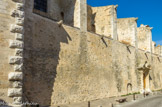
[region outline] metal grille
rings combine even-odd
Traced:
[[[47,0],[34,0],[34,9],[41,10],[39,11],[47,12]]]

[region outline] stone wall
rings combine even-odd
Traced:
[[[138,29],[137,27],[137,32],[138,44],[138,48],[146,51],[151,52],[152,50],[152,31],[151,33],[152,28],[147,25],[141,25]]]
[[[0,0],[0,99],[8,103],[11,103],[13,101],[12,99],[8,97],[7,92],[8,94],[8,88],[12,86],[11,85],[8,79],[8,75],[9,73],[14,71],[14,66],[9,64],[9,59],[10,57],[15,55],[15,49],[10,48],[10,42],[15,39],[15,34],[11,33],[10,30],[11,25],[15,23],[15,19],[11,16],[11,14],[14,8],[16,8],[16,7],[15,3],[11,0]]]
[[[59,27],[58,23],[46,18],[40,16],[33,13],[28,13],[25,23],[25,42],[25,55],[24,63],[25,67],[24,88],[25,95],[29,101],[38,103],[43,106],[51,105],[64,104],[100,99],[107,97],[118,96],[129,93],[138,92],[140,91],[140,75],[138,70],[136,70],[137,67],[144,64],[146,61],[150,62],[151,58],[147,59],[145,52],[141,50],[139,54],[134,47],[126,45],[114,40],[109,39],[106,37],[99,36],[95,34],[82,32],[78,29],[64,25]],[[158,80],[153,80],[151,89],[157,89],[161,88],[159,84],[161,82],[157,79]],[[153,69],[154,74],[152,78],[156,78],[157,74],[157,69]],[[158,69],[161,69],[161,63],[156,62],[155,66],[158,66]],[[132,84],[132,87],[129,87],[128,84]],[[138,62],[137,54],[140,60]]]
[[[0,48],[1,52],[0,57],[1,61],[0,66],[0,98],[7,102],[14,102],[15,104],[19,104],[23,97],[25,101],[37,103],[41,106],[51,106],[59,104],[66,104],[87,101],[109,97],[124,95],[129,93],[140,92],[143,90],[143,83],[141,69],[147,69],[149,72],[146,79],[146,91],[162,89],[162,63],[161,65],[162,58],[157,55],[150,53],[152,48],[151,33],[150,27],[142,25],[138,30],[139,49],[134,47],[135,35],[134,31],[136,23],[134,19],[132,23],[128,21],[125,29],[118,33],[119,34],[126,30],[130,33],[133,42],[130,42],[133,46],[117,41],[117,22],[116,10],[117,6],[108,6],[96,8],[87,7],[89,16],[87,19],[86,14],[86,7],[83,11],[79,11],[79,16],[73,18],[78,18],[76,25],[79,25],[78,28],[71,27],[66,25],[65,24],[71,25],[71,22],[75,23],[72,18],[70,13],[75,14],[74,6],[67,8],[69,2],[70,3],[75,4],[69,0],[64,4],[60,4],[60,1],[54,0],[50,2],[56,3],[52,10],[47,12],[51,12],[49,15],[33,10],[33,0],[27,0],[25,4],[25,22],[22,20],[24,19],[23,0],[16,0],[10,1],[0,0],[0,19],[2,20],[0,23]],[[86,6],[85,1],[79,4],[78,10]],[[57,21],[62,19],[62,15],[68,18],[64,20],[65,25]],[[60,14],[60,11],[64,13],[57,17],[52,11],[57,9],[56,13]],[[87,26],[89,31],[93,31],[93,33],[85,31]],[[158,48],[156,52],[161,52],[161,48]],[[119,23],[119,29],[124,25]],[[60,6],[64,7],[63,10],[59,10]],[[128,28],[130,25],[133,31]],[[124,39],[129,35],[124,35]],[[146,68],[151,66],[151,69]],[[23,90],[22,87],[22,80],[23,82]],[[86,24],[88,19],[88,25]],[[9,98],[13,96],[13,99]],[[44,17],[46,15],[49,17]]]
[[[153,90],[157,90],[162,89],[162,65],[161,61],[162,63],[162,58],[157,55],[152,55],[152,68],[150,74],[150,81],[151,81],[150,85],[150,89]],[[159,81],[161,82],[158,82]]]
[[[24,19],[24,10],[23,6],[24,2],[23,0],[12,0],[8,1],[4,0],[1,0],[0,3],[0,20],[1,18],[0,27],[0,61],[1,59],[0,68],[0,99],[7,103],[7,105],[13,106],[15,105],[19,105],[22,101],[22,82],[23,76],[22,72],[23,64],[23,35],[24,31],[23,27]]]
[[[119,18],[121,19],[117,19],[117,27],[118,39],[119,41],[128,45],[136,46],[137,42],[137,19],[139,18]]]
[[[99,97],[100,98],[116,96],[133,92],[137,92],[138,91],[137,82],[136,84],[135,61],[135,56],[136,52],[135,48],[131,47],[132,46],[128,47],[127,46],[117,41],[111,40],[107,38],[101,38],[95,35],[93,35],[89,33],[87,36],[89,42],[88,43],[88,56],[87,58],[89,62],[88,64],[89,78],[91,78],[90,83],[89,81],[89,86],[94,87],[98,87],[91,90],[96,91],[97,94],[94,95],[94,99],[95,98]],[[133,88],[131,89],[127,89],[128,82],[129,84],[130,82],[133,86]]]
[[[24,89],[26,98],[30,101],[32,101],[41,105],[50,105],[52,99],[51,98],[54,92],[57,92],[57,97],[61,97],[62,101],[60,102],[65,103],[63,97],[68,95],[67,91],[64,93],[60,93],[60,89],[58,87],[63,84],[65,84],[61,87],[67,87],[65,86],[69,84],[69,81],[65,81],[65,79],[71,79],[69,78],[65,78],[67,71],[77,71],[77,67],[75,67],[78,62],[79,46],[79,30],[71,29],[67,27],[58,27],[58,24],[52,21],[44,19],[41,17],[33,14],[26,19],[27,21],[26,28],[28,28],[25,33],[25,41],[26,39],[25,48],[25,57],[24,61],[25,69]],[[68,73],[70,74],[68,75],[74,75],[72,74]],[[58,100],[54,100],[52,101],[56,101]],[[45,26],[40,26],[43,25]]]
[[[156,44],[153,40],[152,42],[152,53],[155,53],[155,50]]]
[[[85,27],[84,25],[86,24],[86,20],[88,19],[84,19],[84,17],[87,18],[87,14],[85,14],[85,12],[87,13],[87,8],[85,8],[87,4],[86,5],[86,0],[65,0],[67,1],[63,0],[47,0],[48,5],[47,10],[47,12],[46,13],[35,9],[33,11],[35,12],[33,13],[36,13],[48,18],[52,19],[53,20],[58,21],[62,20],[64,24],[65,24],[79,28],[82,26],[84,26],[83,28],[86,29],[87,25]],[[33,10],[33,3],[34,3],[33,1],[31,3],[32,5],[31,6]],[[83,23],[84,21],[85,23]]]
[[[117,40],[117,12],[116,8],[117,10],[117,4],[116,6],[112,5],[110,6],[96,7],[92,7],[92,28],[94,29],[90,30],[97,34],[113,38],[116,40]]]
[[[42,15],[42,16],[50,18],[57,21],[63,20],[64,22],[64,23],[68,24],[72,26],[74,25],[74,19],[75,15],[77,18],[77,14],[74,12],[76,11],[80,8],[79,7],[78,3],[79,5],[78,1],[80,0],[65,0],[67,1],[59,0],[47,0],[47,6],[48,4],[47,11],[48,12],[42,12],[38,10],[34,9],[33,11],[38,14]],[[33,4],[34,2],[32,1],[31,3]],[[32,7],[33,9],[33,5],[31,5]]]
[[[156,58],[151,57],[150,53],[144,53],[146,51],[138,50],[133,46],[129,46],[107,37],[109,32],[113,38],[115,31],[117,35],[117,27],[115,27],[117,24],[116,13],[113,13],[117,7],[113,6],[109,6],[97,8],[88,9],[88,14],[92,13],[93,18],[88,18],[88,27],[89,31],[92,27],[98,35],[75,28],[56,22],[52,20],[38,15],[32,12],[33,9],[31,0],[30,0],[25,4],[26,10],[25,26],[24,63],[24,96],[28,101],[38,103],[42,106],[47,106],[52,105],[73,103],[105,98],[106,97],[119,96],[125,94],[141,91],[141,74],[137,68],[143,66],[147,60],[147,62],[152,65],[152,74],[150,74],[152,78],[152,82],[148,83],[147,86],[154,90],[162,88],[159,84],[162,79],[156,79],[157,74],[162,69],[161,63],[158,62]],[[102,11],[104,7],[107,14],[106,15]],[[106,16],[105,18],[101,17],[101,14]],[[132,26],[136,24],[134,19]],[[131,37],[134,38],[135,34],[133,33]],[[130,31],[127,26],[128,31],[132,32],[136,30]],[[149,48],[149,43],[145,45]],[[161,61],[162,59],[160,56],[159,58]],[[158,67],[158,69],[154,68]]]
[[[162,46],[159,45],[155,47],[155,54],[162,56]]]
[[[13,98],[13,102],[10,103],[11,106],[21,106],[23,101],[23,68],[23,57],[24,41],[24,19],[25,15],[24,8],[25,0],[13,0],[15,7],[16,8],[12,8],[13,10],[12,9],[11,15],[14,19],[14,23],[10,26],[10,32],[15,35],[15,39],[10,40],[10,42],[9,47],[15,51],[13,55],[11,56],[9,56],[9,64],[13,66],[13,70],[15,71],[9,73],[8,75],[8,79],[10,82],[10,86],[8,90],[8,97],[9,97]]]

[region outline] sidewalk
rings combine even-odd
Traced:
[[[116,105],[113,107],[162,107],[162,93],[161,95],[157,95],[151,96],[138,100],[137,100],[130,102],[122,104]]]
[[[116,100],[122,99],[125,98],[127,99],[127,102],[123,103],[125,104],[130,102],[134,102],[133,97],[133,95],[129,95],[127,96],[120,97],[116,97],[101,99],[92,101],[79,103],[73,104],[65,105],[51,106],[54,107],[121,107],[123,106],[118,106],[119,104]],[[136,100],[134,101],[139,101],[153,96],[162,95],[162,91],[157,91],[159,92],[153,92],[153,93],[149,95],[144,98],[144,95],[142,94],[136,94],[135,97]]]

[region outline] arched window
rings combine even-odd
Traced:
[[[39,10],[43,12],[47,12],[47,0],[34,0],[34,9],[35,9]]]

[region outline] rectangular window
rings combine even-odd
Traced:
[[[47,12],[47,0],[34,0],[34,9],[39,10],[43,12]]]

